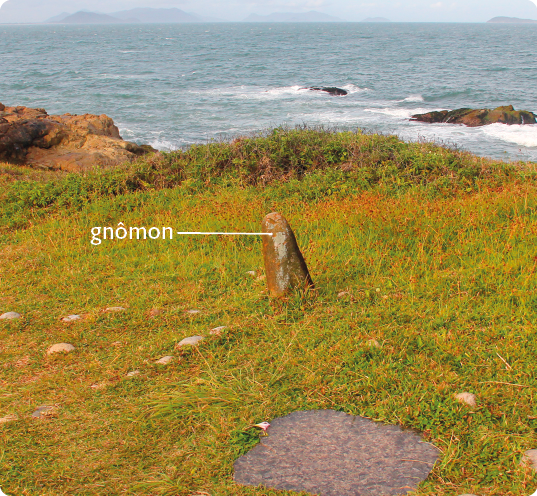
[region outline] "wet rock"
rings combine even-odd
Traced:
[[[21,318],[21,316],[19,313],[10,311],[0,315],[0,320],[12,320]]]
[[[116,306],[118,307],[109,307],[104,310],[107,312],[112,313],[117,312],[121,312],[127,310],[123,307],[122,307]]]
[[[463,108],[450,111],[446,110],[429,112],[424,114],[416,114],[412,116],[411,120],[429,123],[441,123],[462,124],[471,127],[476,127],[498,123],[512,125],[533,124],[537,123],[537,117],[534,113],[527,111],[516,111],[512,105],[510,106],[504,106],[493,109],[477,109]]]
[[[123,140],[112,119],[105,115],[50,115],[42,108],[3,107],[0,113],[0,161],[34,166],[46,169],[59,169],[74,172],[86,170],[96,166],[109,167],[132,161],[139,156],[156,151],[152,147],[139,145]]]
[[[155,361],[155,364],[166,365],[172,362],[174,358],[173,356],[165,356],[159,359],[160,360]]]
[[[73,314],[75,315],[70,315],[65,317],[60,320],[63,322],[72,322],[83,319],[82,318],[80,315]]]
[[[310,87],[307,89],[314,91],[320,91],[328,93],[333,96],[345,96],[349,93],[345,90],[340,88],[334,87]]]
[[[270,213],[262,220],[262,232],[272,234],[272,236],[263,236],[263,253],[268,290],[272,297],[282,297],[293,288],[305,288],[314,286],[303,256],[300,251],[294,234],[286,219],[280,213]]]
[[[471,407],[476,407],[476,397],[474,394],[466,392],[462,392],[455,395],[455,398],[458,402],[463,403]]]
[[[140,374],[140,371],[138,370],[134,370],[126,374],[126,377],[132,377],[136,376]]]
[[[217,335],[217,336],[221,335],[224,330],[228,328],[225,326],[220,326],[211,330],[210,333],[212,335]]]
[[[52,346],[48,349],[47,354],[50,355],[57,353],[61,353],[63,352],[67,353],[71,352],[75,350],[75,348],[72,344],[66,343],[59,343]]]
[[[54,406],[44,405],[39,407],[32,413],[32,417],[35,418],[49,418],[55,416],[57,413],[57,408]]]
[[[17,415],[13,414],[11,414],[0,418],[0,424],[4,424],[12,422],[18,420],[18,419]]]
[[[526,451],[523,456],[521,462],[522,463],[530,467],[534,470],[537,471],[537,449],[532,449]]]
[[[177,342],[176,348],[179,348],[185,346],[194,346],[199,344],[204,338],[205,337],[201,336],[197,335],[198,336],[194,336],[185,338],[178,343]]]

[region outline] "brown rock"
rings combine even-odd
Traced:
[[[23,107],[6,107],[2,105],[0,109],[0,159],[11,163],[28,165],[48,169],[59,169],[73,172],[85,170],[96,166],[109,167],[133,161],[136,157],[157,150],[122,140],[118,129],[111,118],[103,114],[99,116],[87,114],[81,116],[68,114],[49,116],[44,109],[34,109]]]
[[[313,283],[303,256],[300,251],[294,234],[286,219],[280,213],[270,213],[262,220],[262,232],[272,234],[272,236],[263,236],[263,252],[268,289],[271,296],[276,297],[282,297],[290,290],[296,287],[300,288],[313,287]]]
[[[537,123],[537,116],[531,112],[527,111],[516,111],[512,105],[498,107],[494,109],[477,109],[463,108],[450,111],[446,110],[429,112],[424,114],[417,114],[412,116],[411,120],[430,123],[441,123],[462,124],[471,127],[475,127],[498,123],[512,125],[533,124]]]

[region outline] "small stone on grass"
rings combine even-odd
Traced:
[[[154,308],[150,310],[149,315],[151,317],[155,317],[162,314],[163,313],[162,309],[156,308]]]
[[[367,342],[368,346],[375,348],[381,348],[381,346],[379,342],[375,339],[369,339]]]
[[[258,277],[257,276],[257,272],[255,271],[248,271],[245,273],[254,278]]]
[[[11,414],[4,417],[0,418],[0,424],[3,424],[11,422],[18,420],[18,418],[16,415],[12,414]]]
[[[155,364],[167,365],[168,364],[172,361],[173,361],[174,357],[172,356],[164,356],[155,362]]]
[[[119,307],[120,306],[116,307],[109,307],[104,310],[107,312],[121,312],[127,310],[123,307]]]
[[[56,407],[52,406],[44,405],[39,407],[32,413],[32,417],[35,418],[48,418],[53,416],[56,415],[57,411]]]
[[[64,317],[64,318],[61,319],[62,322],[71,322],[79,320],[83,319],[82,318],[80,315],[75,314]]]
[[[216,335],[218,336],[228,327],[224,326],[220,326],[211,330],[210,333],[212,335]]]
[[[344,291],[343,291],[338,293],[337,298],[342,298],[350,294],[348,293],[350,292]]]
[[[72,344],[66,343],[59,343],[52,346],[48,349],[47,354],[50,355],[55,353],[59,353],[63,352],[68,353],[74,350],[75,350],[75,348]]]
[[[462,392],[455,395],[455,398],[458,402],[463,403],[471,407],[476,407],[476,397],[474,394],[466,392]]]
[[[522,458],[521,463],[530,466],[533,470],[537,471],[537,449],[532,449],[525,452]]]
[[[187,314],[189,314],[193,315],[201,313],[201,311],[196,309],[190,309],[184,312]]]
[[[179,347],[191,345],[193,346],[198,344],[205,338],[202,336],[192,336],[182,339],[176,346],[176,348],[181,348]]]
[[[3,320],[12,320],[21,318],[21,316],[19,313],[10,311],[0,315],[0,319]]]
[[[140,374],[140,371],[138,370],[134,370],[126,374],[127,377],[132,377],[136,376]]]

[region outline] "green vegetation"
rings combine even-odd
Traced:
[[[276,130],[262,136],[153,156],[121,169],[77,175],[45,173],[0,166],[0,313],[17,310],[24,318],[0,323],[0,417],[16,413],[18,421],[0,425],[0,486],[8,495],[282,495],[290,493],[234,485],[233,461],[258,441],[252,425],[300,409],[331,408],[421,430],[442,452],[442,459],[415,495],[529,496],[537,487],[537,475],[519,463],[523,451],[537,447],[537,415],[535,362],[537,307],[536,277],[537,211],[536,171],[533,164],[503,164],[428,143],[404,144],[393,137],[308,130]],[[261,240],[255,238],[177,237],[171,240],[105,240],[97,247],[90,243],[93,226],[171,226],[176,231],[257,231],[266,212],[281,211],[294,229],[318,289],[305,295],[293,294],[285,301],[270,301],[263,280],[245,274],[252,269],[262,274]],[[43,420],[30,419],[36,406],[57,405],[57,416]],[[181,338],[199,334],[207,337],[197,348],[174,349]],[[67,355],[45,355],[49,345],[70,342],[77,350]],[[477,395],[476,409],[455,402],[453,395],[465,390]],[[68,324],[59,320],[68,314],[86,314],[86,319]],[[153,362],[168,354],[176,359],[166,367]],[[109,305],[127,307],[122,313],[103,312]],[[208,334],[216,326],[227,326],[220,336]],[[152,308],[162,309],[162,314],[150,318]],[[125,377],[133,369],[140,375]]]

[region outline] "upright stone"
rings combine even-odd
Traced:
[[[293,288],[300,288],[313,287],[314,285],[303,257],[299,248],[294,234],[286,219],[279,213],[274,212],[267,215],[262,222],[262,232],[272,234],[272,236],[263,236],[263,252],[267,284],[270,295],[274,297],[282,297]]]

